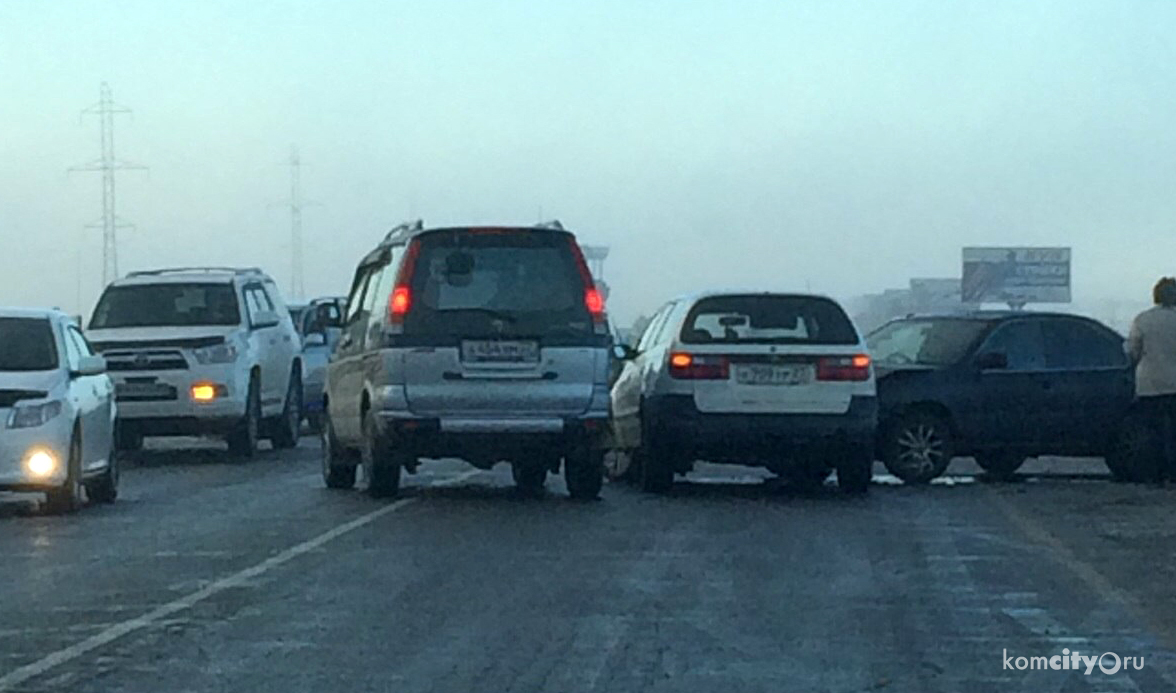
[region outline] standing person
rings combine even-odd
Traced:
[[[1176,278],[1166,277],[1159,280],[1153,289],[1154,307],[1143,312],[1133,322],[1127,342],[1127,350],[1136,368],[1136,393],[1142,409],[1162,441],[1162,460],[1158,477],[1159,481],[1176,479]]]

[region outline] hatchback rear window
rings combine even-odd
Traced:
[[[856,330],[840,306],[828,299],[803,296],[771,295],[734,295],[702,299],[692,309],[685,322],[680,338],[683,343],[690,344],[720,343],[727,344],[783,344],[852,345],[858,342]]]
[[[48,320],[37,318],[0,318],[0,371],[44,371],[56,369],[58,365],[58,353],[52,328]]]
[[[585,284],[569,235],[544,231],[512,230],[486,232],[475,230],[430,234],[420,239],[421,247],[412,275],[412,308],[405,321],[405,334],[439,334],[455,336],[536,336],[549,334],[592,335],[594,325],[585,303]]]
[[[176,326],[235,325],[240,322],[239,305],[234,287],[230,284],[202,284],[162,283],[158,284],[117,286],[109,288],[99,301],[90,324],[91,329]]]

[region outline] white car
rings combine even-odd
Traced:
[[[679,298],[664,305],[650,322],[636,348],[619,346],[617,356],[627,361],[611,391],[615,443],[637,465],[632,471],[648,491],[668,491],[675,473],[687,473],[695,460],[763,467],[802,484],[819,484],[836,468],[840,487],[850,493],[866,492],[871,479],[877,411],[875,377],[865,344],[842,308],[832,299],[814,295],[766,293],[707,293]]]
[[[226,438],[231,454],[248,458],[256,452],[259,439],[267,436],[276,448],[293,448],[298,442],[302,411],[301,342],[276,283],[260,269],[184,268],[133,273],[112,283],[101,296],[87,329],[87,336],[105,358],[115,385],[119,409],[118,445],[122,449],[140,448],[144,436],[218,435]]]
[[[0,491],[46,492],[50,512],[71,512],[80,504],[82,486],[91,501],[108,503],[116,500],[118,489],[118,470],[114,447],[116,412],[113,387],[105,372],[105,361],[93,351],[70,317],[54,310],[0,309]]]

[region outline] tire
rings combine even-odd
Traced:
[[[838,485],[841,492],[847,495],[863,495],[868,493],[872,478],[873,456],[871,446],[864,444],[851,444],[846,446],[835,465],[837,471]]]
[[[329,489],[353,489],[356,482],[358,461],[353,453],[342,448],[338,440],[330,420],[324,415],[325,422],[320,437],[322,444],[322,472],[324,483]]]
[[[403,455],[392,449],[380,434],[374,412],[368,411],[364,418],[364,442],[361,453],[363,463],[368,482],[368,494],[373,498],[391,498],[398,495],[403,464]]]
[[[116,441],[116,450],[129,452],[138,451],[142,449],[144,442],[144,436],[133,428],[116,425],[115,435]]]
[[[660,443],[651,435],[642,447],[634,452],[635,460],[639,467],[640,480],[642,490],[649,493],[667,493],[673,488],[674,472],[671,459]]]
[[[1162,463],[1162,441],[1144,417],[1136,413],[1132,413],[1125,418],[1105,459],[1108,468],[1115,479],[1119,481],[1137,483],[1156,483],[1160,478]]]
[[[790,485],[805,491],[812,491],[821,488],[830,475],[831,470],[827,467],[815,467],[803,465],[791,467],[784,476]]]
[[[949,423],[945,418],[929,412],[916,411],[902,417],[887,428],[882,443],[883,462],[890,473],[909,484],[927,483],[944,473],[954,455],[954,437]]]
[[[976,463],[992,477],[996,479],[1005,480],[1011,479],[1019,468],[1024,464],[1026,457],[1017,453],[1004,451],[980,453],[975,455]]]
[[[297,447],[300,439],[302,418],[302,386],[301,377],[296,369],[291,374],[283,410],[278,420],[273,423],[274,429],[271,441],[275,449],[291,449]]]
[[[69,514],[77,511],[80,507],[82,485],[80,481],[81,473],[81,442],[79,434],[75,431],[71,440],[69,456],[67,463],[67,477],[62,487],[46,492],[46,509],[48,513],[56,515]]]
[[[594,500],[598,498],[603,485],[604,473],[604,450],[586,446],[572,451],[564,458],[564,473],[565,481],[570,497],[577,500]]]
[[[260,387],[255,377],[250,380],[245,413],[236,427],[227,437],[229,452],[232,456],[244,459],[251,459],[257,455],[261,421]]]
[[[117,453],[112,449],[110,454],[108,467],[99,477],[86,483],[86,493],[89,500],[96,503],[110,504],[116,501],[118,496],[119,470]]]
[[[513,480],[519,492],[528,495],[539,495],[543,493],[548,473],[547,465],[527,464],[512,462],[511,467]]]

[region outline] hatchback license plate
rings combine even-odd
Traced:
[[[479,363],[533,363],[539,361],[539,350],[538,343],[534,341],[467,340],[462,342],[462,360],[466,362]]]
[[[735,368],[736,383],[748,385],[790,386],[807,384],[812,381],[814,373],[811,366],[803,365],[786,366],[764,365],[742,365]]]

